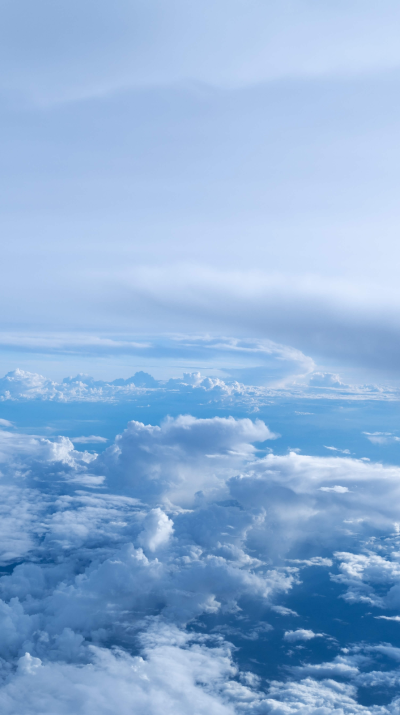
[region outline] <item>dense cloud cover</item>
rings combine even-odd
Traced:
[[[290,453],[281,457],[258,449],[275,436],[261,420],[181,416],[154,426],[133,421],[101,455],[75,450],[69,438],[48,439],[18,434],[4,427],[0,434],[1,553],[0,602],[0,707],[4,715],[116,713],[185,713],[231,715],[237,713],[394,715],[400,706],[395,694],[400,682],[400,648],[381,635],[396,628],[400,603],[400,542],[399,531],[400,468],[343,457],[317,458]],[[288,600],[302,589],[310,573],[326,574],[326,626],[322,629],[307,616],[300,600],[297,614]],[[338,601],[359,619],[357,607],[368,606],[363,628],[384,628],[377,637],[339,642],[330,612]],[[360,703],[359,693],[389,692],[386,703]],[[259,645],[258,660],[240,661],[246,643]],[[271,680],[271,662],[282,660]]]

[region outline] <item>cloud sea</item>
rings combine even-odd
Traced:
[[[0,715],[400,715],[400,203],[400,4],[394,0],[201,0],[1,0],[0,37]]]

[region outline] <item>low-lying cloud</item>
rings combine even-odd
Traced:
[[[94,708],[100,713],[180,713],[231,715],[242,713],[293,713],[332,712],[388,715],[396,712],[397,702],[371,710],[357,703],[357,686],[373,687],[375,660],[386,656],[393,665],[379,676],[400,680],[396,647],[384,642],[350,647],[342,654],[336,640],[285,605],[286,598],[301,587],[303,569],[331,570],[331,580],[347,604],[366,603],[381,615],[400,606],[400,585],[398,512],[400,468],[343,457],[312,457],[298,454],[258,456],[255,444],[275,437],[262,420],[180,417],[155,426],[132,422],[101,455],[77,451],[65,436],[52,440],[1,430],[0,435],[1,502],[0,579],[0,703],[3,714],[83,714]],[[241,670],[231,638],[252,643],[273,638],[300,654],[318,640],[332,650],[330,660],[294,664],[271,684],[250,668]],[[253,620],[260,608],[277,620],[273,628],[264,617]],[[287,627],[289,617],[298,622],[295,628]],[[206,626],[218,617],[219,627]]]

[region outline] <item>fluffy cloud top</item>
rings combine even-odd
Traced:
[[[306,629],[298,629],[295,631],[286,631],[283,636],[285,641],[292,643],[292,642],[303,641],[307,641],[312,639],[316,637],[321,637],[323,634],[315,634],[312,630]]]
[[[291,369],[278,374],[276,370],[265,367],[227,370],[228,375],[225,379],[206,377],[199,372],[184,373],[182,377],[156,381],[150,374],[141,371],[126,379],[118,378],[112,381],[97,380],[87,375],[81,374],[63,379],[60,383],[39,374],[17,369],[0,378],[0,402],[30,401],[71,402],[107,402],[111,403],[135,400],[146,395],[151,402],[161,395],[175,396],[180,393],[187,401],[189,406],[193,406],[205,397],[219,404],[236,406],[241,405],[256,410],[271,397],[292,395],[299,398],[311,398],[323,396],[330,399],[340,399],[344,397],[357,400],[399,400],[399,393],[396,387],[379,388],[375,385],[350,385],[334,380],[318,378],[319,373],[311,373],[307,378],[310,368],[305,357],[301,354],[303,362],[297,357],[292,361],[295,367],[287,360]],[[364,433],[371,442],[382,444],[398,441],[399,438],[388,435]],[[296,414],[313,414],[296,410]],[[305,375],[298,375],[298,370],[303,370]],[[235,376],[247,383],[238,382]],[[278,356],[277,362],[285,359]],[[337,448],[328,446],[332,451]]]
[[[304,569],[332,570],[331,581],[348,604],[367,603],[389,619],[400,604],[398,513],[400,469],[342,457],[315,458],[296,454],[258,456],[254,444],[274,437],[264,422],[218,418],[202,420],[185,415],[154,426],[134,422],[100,455],[76,451],[70,439],[49,440],[2,430],[0,450],[1,541],[0,612],[0,706],[5,715],[107,713],[187,713],[224,715],[278,713],[285,715],[320,713],[393,715],[399,705],[393,689],[400,680],[398,647],[384,640],[349,645],[344,653],[331,633],[321,633],[300,611],[297,616],[284,602],[301,587]],[[229,640],[266,644],[272,639],[299,654],[319,642],[329,657],[294,661],[272,684],[252,670],[238,667],[237,652]],[[357,701],[357,687],[373,691],[385,678],[392,696],[387,705],[364,706]],[[272,628],[263,614],[254,620],[254,613],[268,613],[277,620]],[[295,628],[287,627],[289,618],[298,622]],[[384,627],[385,618],[370,620]],[[334,489],[338,482],[349,491]],[[382,669],[382,657],[390,664]]]

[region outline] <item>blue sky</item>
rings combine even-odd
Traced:
[[[398,421],[400,394],[399,185],[400,5],[392,1],[240,0],[195,3],[179,0],[52,1],[2,0],[0,36],[0,219],[1,223],[0,340],[0,711],[6,715],[160,715],[284,715],[396,715],[400,709],[400,438]]]

